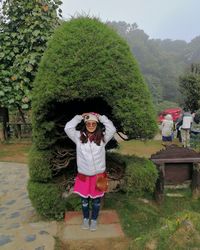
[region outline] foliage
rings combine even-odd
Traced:
[[[148,138],[153,136],[157,128],[155,121],[155,115],[152,104],[150,94],[138,68],[137,62],[133,58],[125,41],[106,25],[95,19],[79,17],[63,24],[60,28],[56,30],[55,34],[49,42],[48,47],[42,59],[35,82],[35,87],[33,93],[33,124],[34,140],[37,146],[45,148],[52,143],[57,143],[48,138],[56,133],[55,128],[57,124],[53,125],[54,120],[59,119],[55,115],[65,112],[66,121],[77,113],[83,112],[86,107],[86,100],[93,99],[90,104],[90,108],[95,107],[97,112],[102,113],[107,113],[110,118],[116,123],[114,124],[131,138],[142,137]],[[45,128],[47,124],[43,125],[49,119],[52,125],[46,136]],[[101,104],[107,102],[106,108]],[[45,145],[41,144],[46,137]],[[60,107],[60,111],[58,111],[56,105]],[[96,101],[100,98],[101,102]]]
[[[155,188],[155,184],[158,177],[158,173],[156,168],[154,164],[149,160],[144,158],[135,157],[131,156],[133,157],[127,157],[126,160],[126,168],[125,173],[123,190],[127,192],[128,193],[133,193],[138,196],[138,195],[142,195],[146,192],[151,192],[152,194]]]
[[[0,106],[3,106],[16,109],[16,107],[22,111],[24,109],[30,109],[31,95],[31,91],[36,72],[37,72],[39,62],[46,47],[47,42],[54,30],[59,24],[59,20],[57,16],[57,9],[61,14],[61,10],[58,10],[59,6],[62,2],[59,0],[43,0],[45,1],[37,0],[26,1],[20,0],[4,0],[2,6],[2,10],[0,14],[0,83]]]
[[[195,135],[193,134],[191,135],[191,139],[190,143],[192,148],[193,148],[199,152],[200,152],[200,133]]]
[[[51,165],[50,162],[52,157],[52,153],[51,150],[41,151],[36,150],[33,146],[29,154],[29,172],[31,180],[36,181],[43,182],[47,182],[52,179],[52,172],[50,168],[48,167]]]
[[[108,24],[115,28],[122,37],[126,39],[129,45],[132,52],[138,60],[141,70],[150,89],[155,103],[165,100],[173,101],[177,101],[179,96],[178,89],[178,76],[182,73],[185,66],[186,62],[184,62],[184,54],[188,44],[184,41],[172,41],[169,39],[164,40],[154,39],[149,39],[148,35],[144,33],[144,31],[138,28],[136,24],[131,25],[124,22],[115,22],[108,22]]]
[[[64,215],[65,207],[66,209],[65,202],[61,196],[61,192],[58,187],[58,186],[52,183],[41,183],[37,182],[29,181],[28,186],[29,197],[32,203],[32,204],[38,213],[46,218],[59,220],[63,219]]]
[[[180,77],[180,90],[183,96],[183,106],[187,109],[192,111],[193,112],[199,109],[200,107],[200,65],[198,64],[192,64],[191,67],[190,71],[188,72],[184,75]]]
[[[160,239],[158,241],[158,248],[161,249],[188,249],[199,246],[200,242],[199,237],[199,220],[200,218],[199,213],[185,210],[185,211],[178,212],[178,213],[168,218],[163,219],[161,222],[161,230],[155,230],[154,233],[154,238]],[[185,240],[187,239],[189,235],[189,240]]]
[[[146,192],[153,193],[153,192],[155,188],[155,184],[158,177],[158,172],[156,167],[151,161],[146,158],[133,155],[132,156],[122,155],[118,153],[109,152],[108,154],[107,152],[107,168],[109,173],[109,162],[113,162],[118,165],[120,165],[121,170],[120,171],[124,172],[123,177],[122,188],[120,188],[124,191],[128,193],[135,194],[136,196],[141,195],[142,195]]]
[[[58,152],[74,150],[74,144],[64,135],[64,125],[73,115],[92,110],[101,114],[106,114],[114,123],[118,128],[130,137],[149,138],[153,137],[157,128],[153,106],[150,94],[141,74],[136,61],[133,57],[126,42],[112,29],[105,24],[96,19],[85,17],[78,17],[62,24],[56,31],[48,43],[48,47],[43,55],[36,78],[34,82],[32,109],[33,142],[35,150],[30,152],[30,171],[31,179],[39,181],[44,181],[51,177],[50,171],[53,163],[49,158],[49,149],[53,158]],[[33,196],[33,201],[39,199]],[[67,161],[67,158],[62,160]]]
[[[138,61],[145,79],[151,91],[154,101],[157,106],[164,100],[175,102],[181,102],[181,96],[179,92],[179,76],[182,75],[186,67],[187,67],[192,63],[200,63],[200,45],[199,41],[200,39],[200,35],[194,39],[189,43],[181,40],[177,40],[173,41],[169,39],[162,40],[158,39],[150,39],[148,35],[144,33],[144,31],[138,28],[136,23],[130,24],[123,22],[108,22],[109,25],[115,28],[120,35],[125,38],[129,45],[132,52]]]
[[[200,109],[198,109],[195,113],[194,121],[199,124],[200,122]]]
[[[155,107],[158,114],[164,110],[170,108],[174,108],[179,106],[178,103],[173,102],[169,101],[165,101],[157,103],[156,102],[156,107]]]

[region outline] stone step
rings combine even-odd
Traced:
[[[70,240],[89,240],[98,239],[119,238],[123,238],[124,236],[120,223],[119,218],[115,210],[101,210],[98,221],[98,227],[96,231],[85,230],[81,229],[82,219],[82,212],[66,212],[64,222],[65,220],[64,226],[62,230],[61,239],[64,243]]]

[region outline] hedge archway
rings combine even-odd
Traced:
[[[42,190],[45,183],[51,186],[55,193],[61,196],[64,187],[59,186],[55,179],[63,175],[63,172],[70,171],[68,166],[75,164],[74,155],[74,145],[65,135],[63,129],[66,122],[76,114],[92,111],[107,115],[114,123],[118,130],[124,133],[130,138],[152,138],[157,130],[154,111],[149,91],[140,72],[137,62],[133,57],[126,42],[113,30],[105,24],[94,18],[84,17],[79,17],[64,23],[58,28],[50,41],[42,59],[39,68],[34,84],[32,102],[33,146],[30,156],[30,171],[29,194],[35,207],[39,207],[38,212],[48,217],[50,216],[46,207],[52,208],[57,203],[57,212],[54,211],[54,217],[59,217],[62,212],[64,200],[60,198],[60,204],[59,206],[57,196],[49,202],[48,194],[46,198],[48,201],[43,201],[45,209],[40,208],[43,206],[39,197],[34,195],[34,190],[38,189],[41,184]]]

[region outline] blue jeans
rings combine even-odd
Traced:
[[[97,220],[99,214],[100,208],[101,198],[94,198],[96,199],[89,198],[85,198],[81,197],[82,207],[83,217],[89,219],[90,215],[90,210],[89,203],[91,199],[92,203],[92,208],[91,219],[93,220]]]

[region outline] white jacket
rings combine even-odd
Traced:
[[[162,132],[162,136],[168,137],[172,135],[173,133],[174,123],[173,125],[173,120],[163,120],[161,127]]]
[[[75,129],[78,123],[80,123],[82,119],[83,119],[81,115],[76,115],[76,116],[66,123],[64,130],[65,132],[68,136],[76,145],[76,153],[78,172],[83,174],[85,175],[92,176],[98,173],[102,173],[104,172],[106,168],[105,151],[105,146],[108,142],[113,136],[116,131],[116,129],[113,124],[105,115],[99,116],[99,120],[105,127],[105,131],[104,138],[105,142],[101,141],[100,146],[96,145],[96,143],[88,141],[87,143],[82,143],[80,140],[80,132]]]

